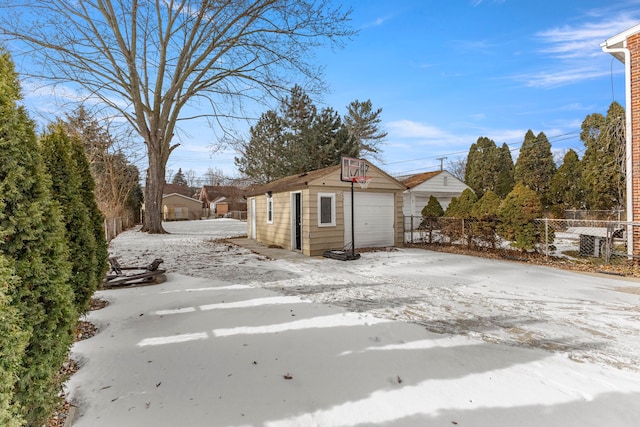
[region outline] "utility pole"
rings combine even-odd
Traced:
[[[442,172],[443,168],[443,161],[447,159],[447,157],[440,157],[436,159],[439,160],[440,160],[440,169]]]

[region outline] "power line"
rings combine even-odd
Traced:
[[[563,141],[572,139],[580,134],[580,131],[573,131],[565,133],[556,135],[551,137],[547,137],[547,139],[550,143]],[[396,161],[383,163],[385,166],[418,161],[425,160],[440,160],[439,154],[427,157]],[[468,154],[468,150],[464,151],[460,151],[451,153],[446,153],[442,156],[454,156],[462,154]],[[507,146],[512,146],[517,145],[521,146],[524,141],[520,142],[506,143]],[[514,151],[518,149],[516,148],[509,151]]]
[[[573,139],[581,133],[581,131],[573,131],[548,137],[547,140],[550,144],[553,142],[558,142]],[[384,165],[389,165],[413,162],[423,160],[436,160],[440,161],[440,169],[442,169],[442,158],[446,159],[448,157],[436,157],[437,155],[428,157],[384,163]],[[393,176],[401,176],[410,174],[414,172],[421,172],[425,170],[434,169],[438,167],[437,165],[432,166],[426,165],[420,168],[394,173]],[[508,146],[512,146],[517,145],[517,147],[509,149],[509,151],[513,152],[521,148],[523,142],[505,143]],[[464,154],[468,154],[468,150],[466,151],[461,151],[445,154],[445,156]],[[584,147],[580,149],[576,149],[576,151],[584,151]]]

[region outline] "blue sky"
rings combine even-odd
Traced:
[[[439,157],[447,157],[444,164],[466,155],[470,146],[481,136],[489,137],[499,145],[505,142],[513,148],[514,161],[526,131],[545,132],[558,156],[571,147],[582,154],[585,148],[579,138],[580,125],[586,115],[596,112],[604,114],[613,99],[624,105],[624,65],[601,50],[600,45],[604,40],[640,22],[640,0],[605,1],[601,0],[440,0],[349,0],[340,3],[353,8],[352,26],[360,32],[339,51],[321,50],[317,55],[318,62],[325,65],[325,79],[332,91],[316,101],[319,106],[331,106],[343,115],[350,101],[371,99],[375,108],[382,108],[382,128],[388,132],[383,148],[381,168],[394,175],[436,170],[440,165]],[[200,176],[209,168],[219,168],[229,175],[237,175],[233,162],[233,148],[210,155],[209,147],[215,136],[204,125],[192,124],[189,138],[184,137],[169,162],[168,169],[192,169]]]

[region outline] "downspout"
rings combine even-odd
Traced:
[[[625,124],[626,160],[625,164],[626,172],[626,198],[627,222],[631,223],[634,222],[633,202],[633,180],[632,157],[632,121],[631,82],[631,61],[629,49],[626,47],[627,43],[625,39],[622,47],[616,48],[607,46],[607,41],[600,45],[604,52],[612,54],[616,53],[620,53],[624,54],[625,73],[625,98],[626,102],[625,115]],[[633,226],[627,226],[627,233],[628,244],[627,249],[627,254],[632,256],[634,247]]]

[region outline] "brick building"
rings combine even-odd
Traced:
[[[627,221],[636,223],[640,223],[640,23],[606,40],[601,46],[603,51],[611,54],[625,64],[626,132],[626,199]],[[640,261],[640,226],[633,225],[633,231],[629,235],[628,254],[636,256],[636,261]]]

